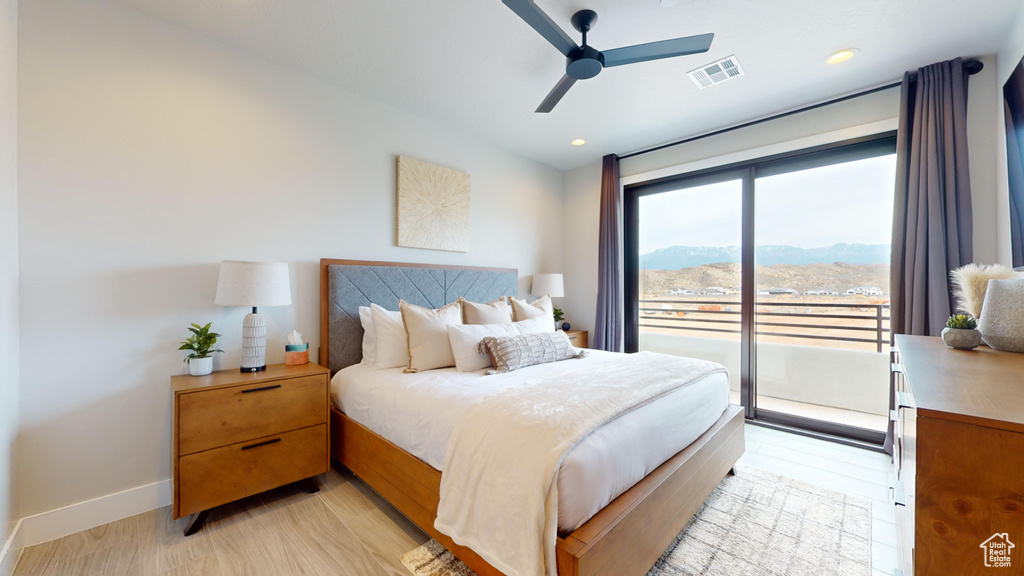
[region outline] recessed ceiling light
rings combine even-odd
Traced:
[[[574,146],[581,146],[585,144],[587,142],[583,139],[581,138],[577,138],[573,140],[572,139],[571,144]]]
[[[855,48],[848,48],[835,52],[826,59],[826,63],[830,65],[836,65],[847,61],[854,57],[859,50]]]

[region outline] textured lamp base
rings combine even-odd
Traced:
[[[266,369],[265,357],[266,339],[266,318],[255,311],[245,316],[243,323],[242,340],[242,355],[241,372],[258,372]]]

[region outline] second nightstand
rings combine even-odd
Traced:
[[[575,347],[580,348],[589,348],[588,335],[588,331],[582,330],[569,330],[565,332],[569,337]]]
[[[329,400],[328,391],[329,369],[311,363],[299,366],[271,365],[263,372],[241,373],[236,369],[219,371],[199,378],[185,375],[172,377],[174,396],[173,472],[174,519],[197,514],[184,533],[188,535],[199,529],[211,508],[326,472],[329,468]]]

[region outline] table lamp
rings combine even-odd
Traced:
[[[564,296],[563,274],[535,274],[533,278],[531,294],[536,297],[541,297],[548,294],[551,298]]]
[[[235,261],[226,260],[221,263],[215,302],[216,305],[252,307],[252,312],[246,315],[243,322],[241,372],[258,372],[266,369],[265,355],[266,343],[266,318],[257,311],[257,306],[278,306],[291,305],[289,272],[287,263]]]

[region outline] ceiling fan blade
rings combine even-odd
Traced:
[[[603,51],[604,67],[609,67],[705,52],[710,49],[714,37],[713,33],[699,35],[648,43]]]
[[[504,4],[511,9],[522,19],[559,50],[567,58],[571,52],[579,47],[558,25],[531,0],[502,0]]]
[[[554,108],[576,81],[576,79],[565,74],[556,85],[549,93],[541,104],[535,111],[537,113],[549,113]]]

